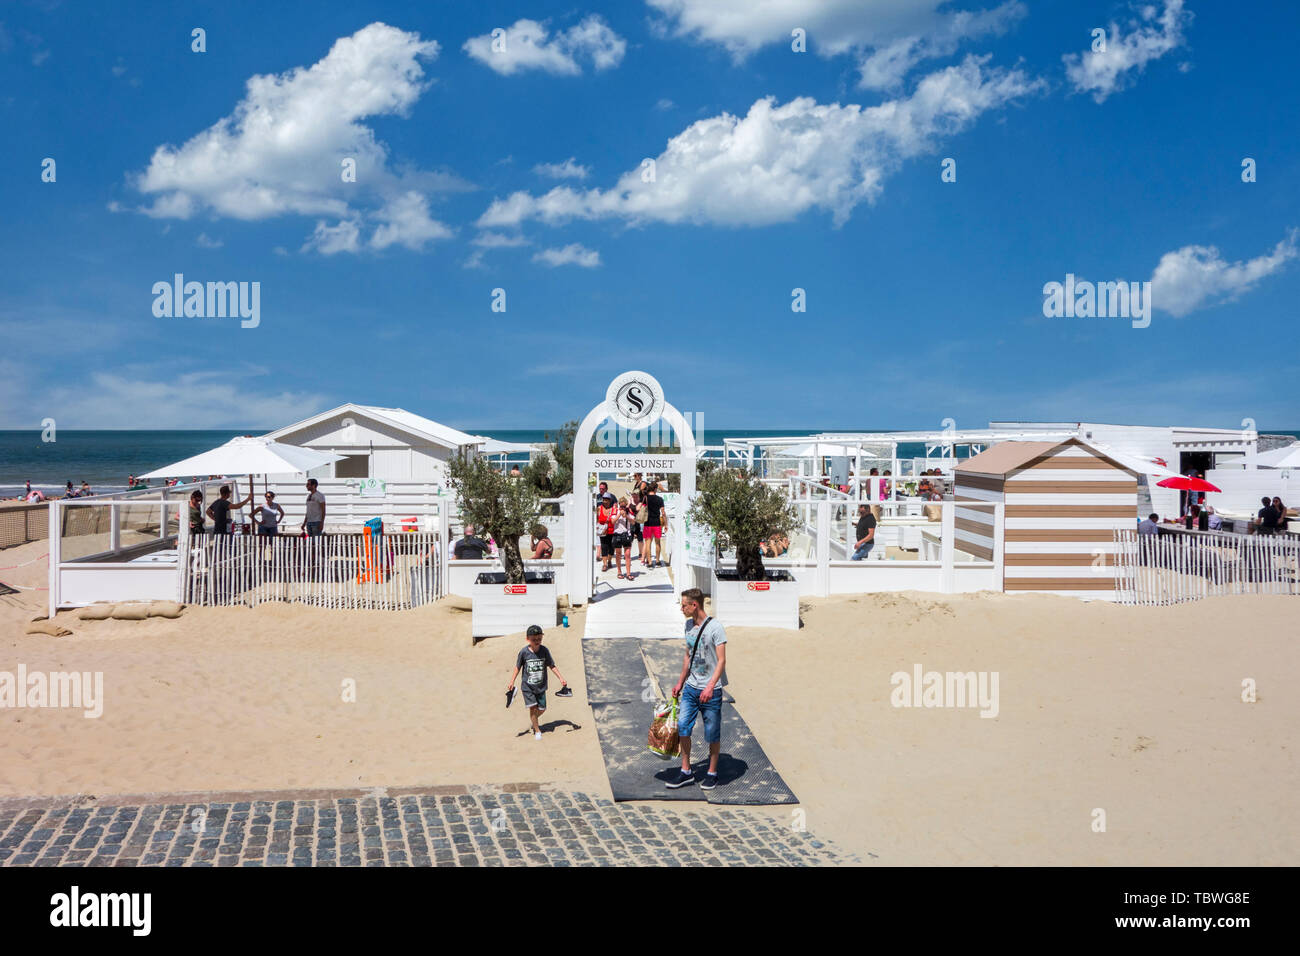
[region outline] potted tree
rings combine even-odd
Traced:
[[[503,570],[480,573],[471,589],[472,609],[472,633],[475,638],[501,635],[524,630],[532,623],[550,627],[555,621],[557,587],[553,572],[526,572],[517,541],[537,522],[540,502],[536,489],[531,482],[499,472],[485,459],[462,454],[450,460],[448,470],[449,483],[455,492],[463,521],[496,541]]]
[[[744,469],[713,468],[702,468],[698,477],[698,491],[689,512],[691,519],[709,526],[717,533],[719,547],[735,550],[737,564],[735,570],[715,569],[712,584],[713,614],[724,624],[798,629],[798,585],[790,572],[765,570],[759,543],[778,534],[787,536],[797,527],[798,519],[794,507],[778,489],[762,483],[757,474]]]

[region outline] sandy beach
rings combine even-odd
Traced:
[[[809,829],[884,864],[1293,865],[1300,860],[1300,761],[1291,742],[1300,707],[1290,689],[1300,676],[1290,601],[1284,597],[1219,598],[1170,609],[1133,609],[1043,595],[927,595],[904,593],[807,601],[800,632],[734,628],[730,632],[731,689],[746,720],[803,805]],[[103,671],[104,716],[86,720],[78,710],[0,710],[0,795],[122,794],[539,781],[569,785],[608,796],[580,655],[583,612],[545,638],[576,697],[552,702],[542,743],[525,733],[526,712],[503,707],[502,694],[521,638],[514,635],[471,644],[468,613],[447,603],[408,612],[338,612],[282,604],[249,609],[187,608],[180,620],[82,621],[71,611],[56,618],[74,634],[61,638],[22,634],[44,592],[26,591],[0,599],[1,669]],[[999,673],[998,716],[987,720],[971,708],[904,708],[891,705],[892,673],[925,670]],[[10,582],[39,582],[41,562],[6,574]],[[41,548],[40,542],[3,552],[8,567]],[[1242,703],[1242,680],[1257,681],[1257,703]],[[1092,830],[1097,807],[1105,811],[1106,832]],[[347,680],[356,681],[356,703],[342,700]]]

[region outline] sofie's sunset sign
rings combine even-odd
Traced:
[[[679,473],[682,469],[683,456],[679,454],[671,455],[593,455],[591,461],[592,470],[603,472]]]

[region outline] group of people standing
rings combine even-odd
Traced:
[[[646,569],[663,565],[662,550],[663,529],[668,519],[665,501],[659,493],[658,483],[643,480],[640,472],[632,475],[632,489],[628,495],[617,497],[609,491],[608,482],[600,481],[596,497],[596,526],[603,572],[610,570],[612,561],[620,580],[633,580],[631,563],[635,555]]]
[[[192,491],[189,502],[189,532],[192,537],[209,533],[204,517],[212,518],[211,533],[215,535],[231,534],[235,528],[230,514],[252,504],[254,494],[251,490],[246,498],[238,502],[233,501],[231,486],[222,484],[218,497],[204,510],[203,505],[203,492],[199,490]],[[317,479],[308,479],[306,483],[307,496],[303,521],[299,530],[309,538],[323,535],[326,507],[325,496],[318,489]],[[275,493],[267,490],[264,494],[264,503],[252,508],[251,519],[258,535],[276,536],[285,520],[285,512],[277,502]]]

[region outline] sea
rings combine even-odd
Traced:
[[[0,431],[0,497],[11,497],[21,493],[27,481],[44,492],[59,492],[69,480],[79,489],[83,480],[99,493],[125,490],[130,475],[141,474],[211,449],[239,435],[265,434],[270,428],[214,430],[57,430],[52,441],[43,441],[40,429]],[[805,429],[708,429],[696,438],[700,444],[720,445],[724,438],[752,438],[782,436],[804,436],[840,430],[830,426]],[[528,443],[546,441],[548,429],[467,429],[469,433],[486,435],[504,441]],[[926,451],[921,443],[900,443],[899,457],[923,457]],[[1268,431],[1272,434],[1285,434],[1300,438],[1300,431]],[[842,431],[885,431],[881,429],[856,427]]]

